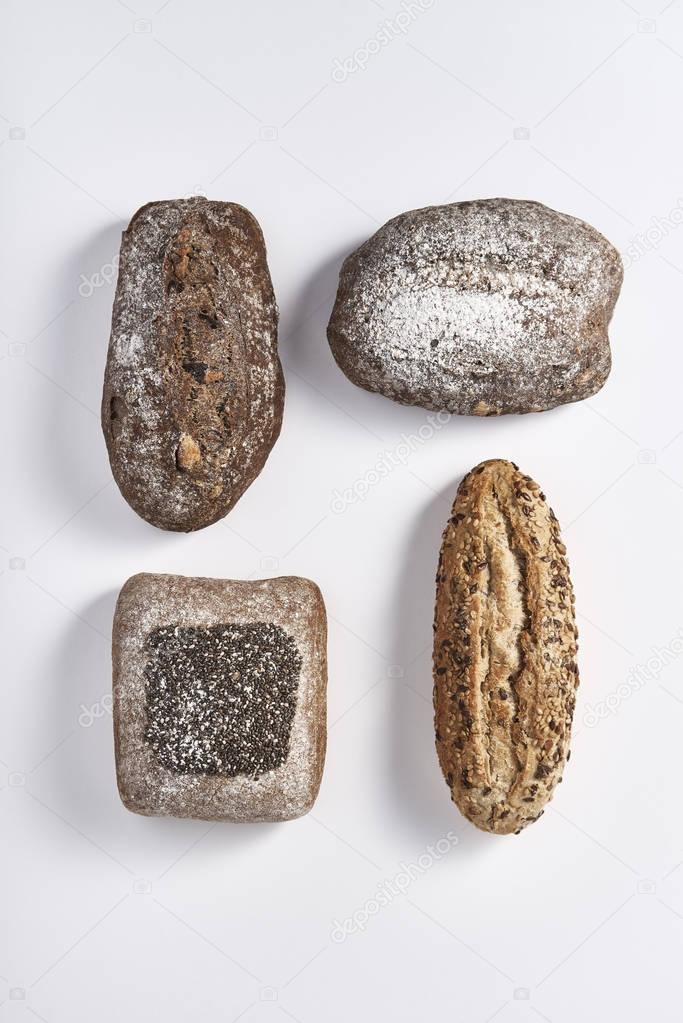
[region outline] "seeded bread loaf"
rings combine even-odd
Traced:
[[[277,312],[261,229],[252,214],[239,205],[198,198],[150,203],[137,212],[123,236],[102,404],[102,424],[113,473],[125,500],[147,521],[164,529],[186,531],[200,529],[223,517],[259,474],[280,431],[284,398],[284,381],[277,350]]]
[[[561,778],[567,758],[578,677],[574,600],[566,554],[556,519],[537,483],[508,461],[494,460],[479,465],[462,480],[443,539],[438,569],[434,643],[434,697],[437,752],[452,798],[463,814],[480,829],[500,834],[515,833],[539,817]]]
[[[116,767],[120,796],[127,808],[139,814],[246,822],[290,820],[307,813],[315,801],[321,781],[326,748],[326,612],[318,586],[306,579],[294,577],[249,582],[143,574],[130,578],[119,595],[113,626],[113,682]]]

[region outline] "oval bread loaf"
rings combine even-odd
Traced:
[[[517,832],[542,815],[567,761],[578,676],[574,600],[566,554],[556,519],[537,483],[510,462],[495,459],[478,465],[462,480],[443,539],[437,578],[434,648],[434,697],[437,753],[454,802],[471,823],[484,830],[501,834]]]
[[[621,286],[623,270],[619,253],[601,234],[587,223],[534,202],[501,198],[455,203],[411,211],[392,219],[343,262],[337,296],[327,334],[336,363],[354,384],[402,403],[460,414],[486,416],[540,411],[587,398],[602,388],[612,365],[607,329]]]
[[[277,350],[277,311],[261,229],[251,213],[239,205],[196,198],[151,203],[137,212],[123,236],[103,396],[102,423],[113,473],[125,500],[147,521],[164,529],[186,531],[202,528],[223,517],[259,474],[280,431],[284,398],[284,381]]]

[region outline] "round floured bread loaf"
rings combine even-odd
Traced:
[[[453,799],[463,814],[480,829],[501,834],[517,832],[539,817],[561,778],[567,760],[578,677],[574,600],[567,560],[557,521],[537,483],[508,461],[482,462],[462,480],[444,536],[438,567],[434,643],[434,694],[437,754]]]
[[[600,389],[609,375],[611,361],[607,329],[623,278],[621,259],[615,248],[596,230],[584,222],[534,202],[505,199],[486,199],[415,210],[390,220],[344,262],[327,336],[337,363],[354,384],[402,403],[459,414],[492,415],[538,411],[586,398]]]
[[[259,474],[280,431],[284,399],[284,381],[277,350],[277,312],[261,229],[252,214],[239,205],[197,198],[151,203],[137,212],[123,236],[102,404],[102,424],[113,473],[125,500],[146,520],[163,529],[187,531],[203,528],[224,516]]]

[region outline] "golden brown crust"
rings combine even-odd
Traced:
[[[567,759],[578,678],[574,600],[566,555],[557,520],[536,483],[509,461],[495,460],[479,464],[462,481],[444,534],[438,570],[434,644],[434,697],[437,753],[454,801],[471,823],[484,830],[501,834],[516,832],[540,816],[562,774]]]

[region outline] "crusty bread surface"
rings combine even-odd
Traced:
[[[556,518],[538,484],[509,461],[495,460],[479,464],[462,481],[444,534],[438,568],[434,639],[434,699],[437,753],[455,804],[472,823],[483,830],[500,834],[517,832],[539,817],[561,778],[569,753],[570,734],[578,677],[574,599],[566,553]]]

